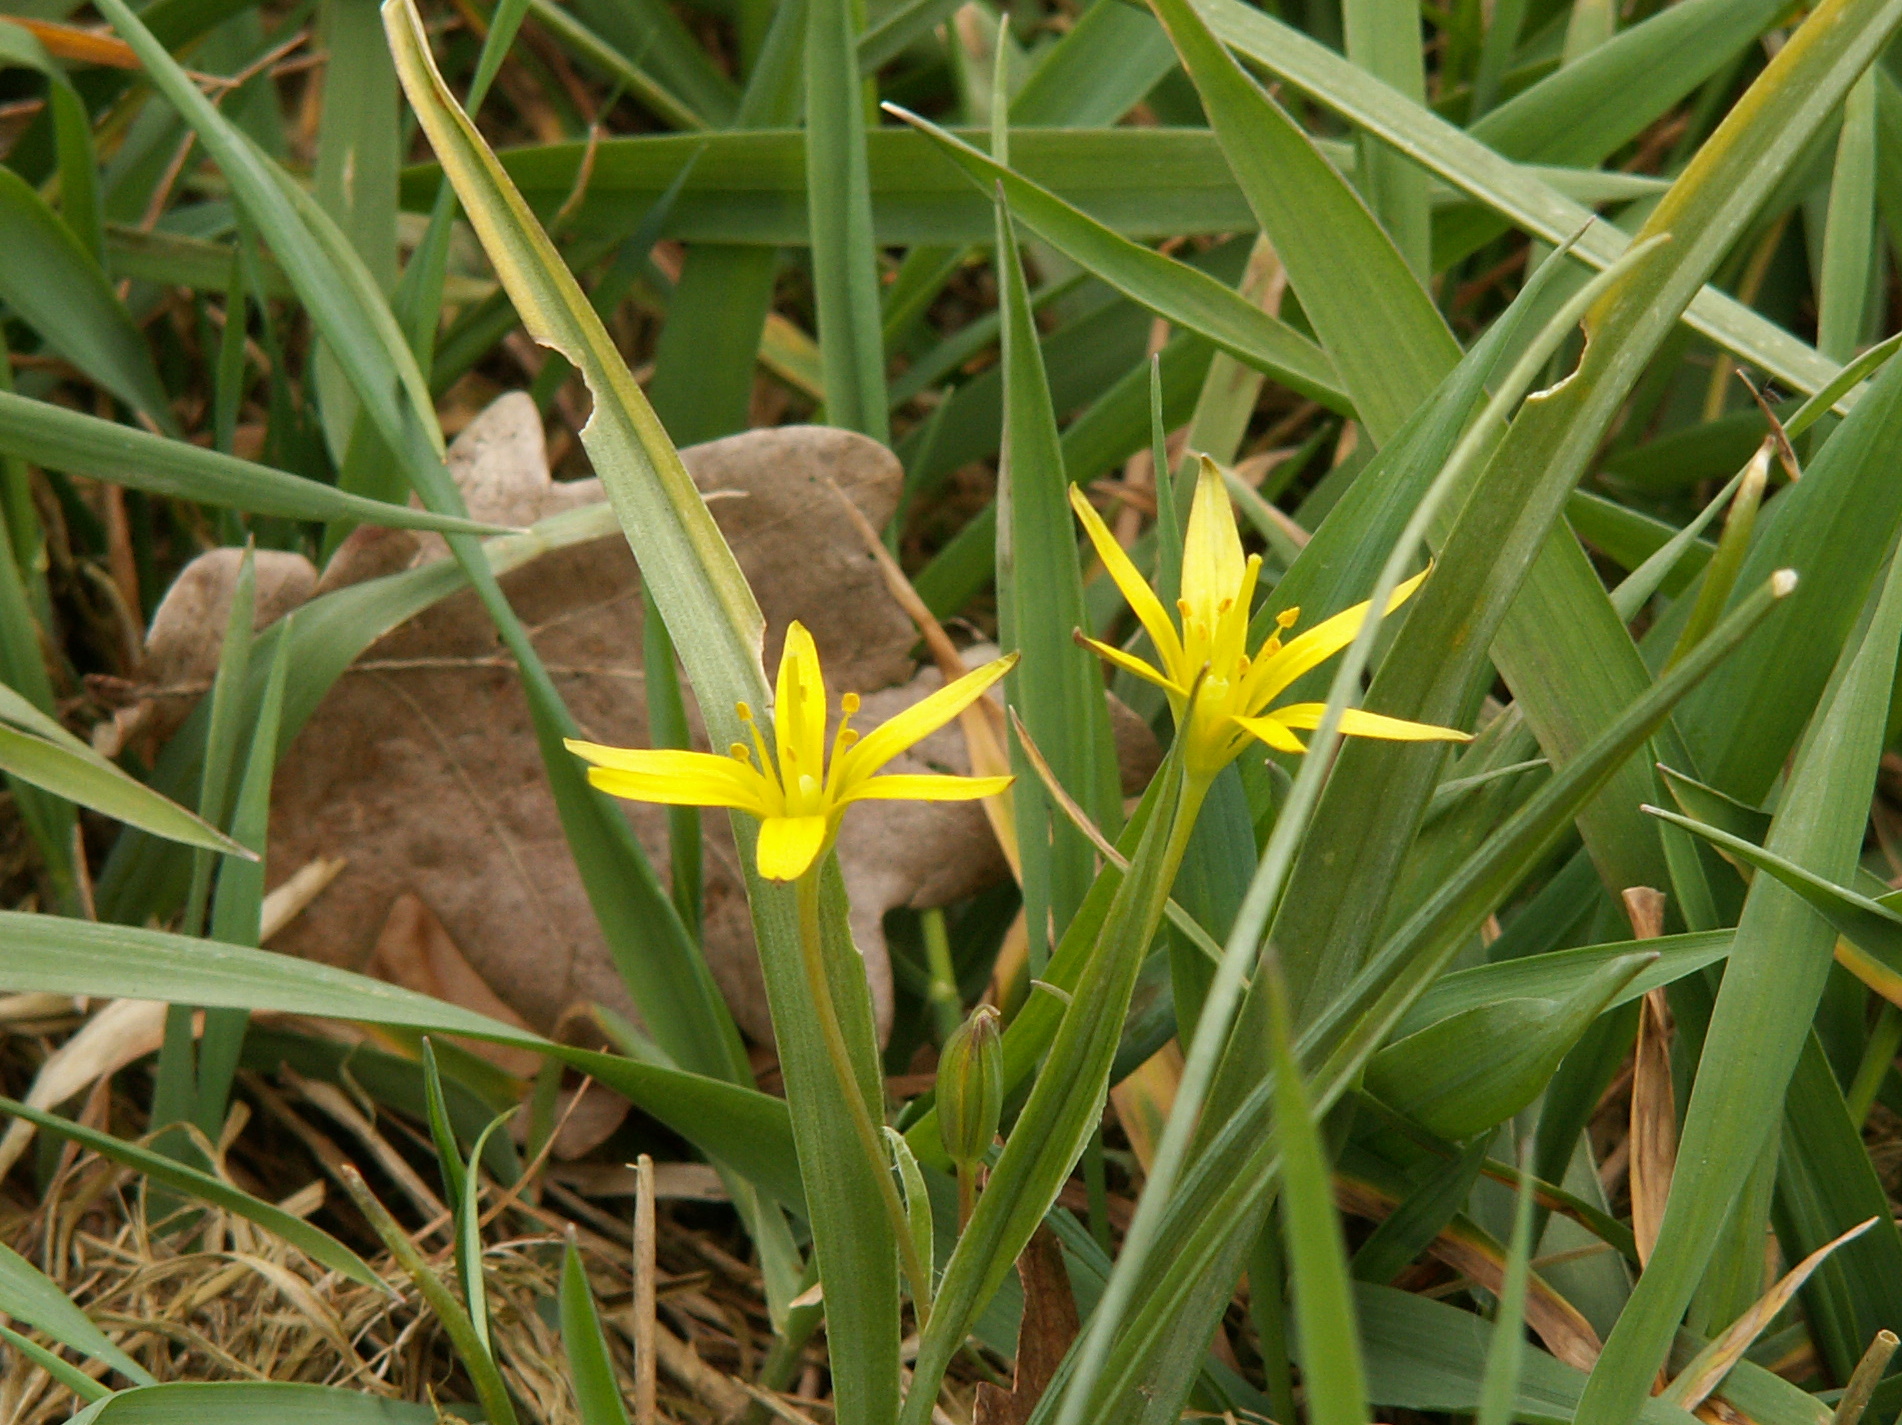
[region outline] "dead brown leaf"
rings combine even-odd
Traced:
[[[1079,1317],[1059,1242],[1048,1225],[1040,1225],[1017,1261],[1017,1270],[1023,1286],[1024,1305],[1018,1338],[1012,1387],[1009,1392],[987,1381],[977,1385],[972,1425],[1027,1425],[1079,1330]]]
[[[347,859],[346,867],[276,946],[326,963],[414,976],[427,963],[448,998],[476,993],[423,939],[393,959],[378,948],[393,923],[413,943],[425,910],[468,973],[533,1028],[551,1033],[575,1006],[594,1002],[636,1018],[566,846],[516,674],[475,596],[465,591],[437,604],[375,643],[335,685],[287,751],[274,784],[268,864],[273,879],[320,857]],[[875,527],[894,511],[903,474],[889,450],[856,434],[829,428],[787,427],[749,432],[682,452],[767,618],[766,665],[775,665],[787,624],[803,620],[824,652],[834,700],[848,690],[866,694],[858,725],[872,726],[940,686],[936,668],[912,676],[913,626],[836,502],[835,485]],[[623,538],[617,535],[552,552],[503,578],[504,588],[587,738],[616,745],[646,746],[639,572]],[[891,984],[881,922],[890,908],[947,905],[1008,874],[982,810],[975,805],[873,802],[847,819],[838,849],[881,1032],[890,1024]],[[603,499],[598,481],[552,481],[538,413],[519,392],[498,399],[457,436],[448,462],[474,518],[519,526]],[[238,554],[220,549],[188,565],[154,618],[144,669],[148,687],[191,690],[214,670]],[[706,815],[705,947],[709,964],[742,1029],[762,1043],[772,1034],[744,893],[725,816]],[[260,618],[279,616],[303,599],[448,556],[440,537],[363,527],[345,541],[320,576],[295,556],[259,556]],[[949,728],[922,742],[891,771],[968,771],[963,737]],[[666,873],[667,823],[663,808],[621,804],[654,865]],[[1154,757],[1145,729],[1118,728],[1138,780]],[[174,719],[190,709],[187,696],[158,699]]]

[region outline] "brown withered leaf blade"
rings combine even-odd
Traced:
[[[1648,1263],[1663,1217],[1675,1168],[1678,1128],[1670,1052],[1673,1028],[1667,998],[1661,987],[1643,996],[1634,1056],[1629,1129],[1629,1181],[1633,1231],[1640,1263]],[[1663,934],[1665,896],[1649,886],[1625,888],[1623,897],[1637,940],[1652,939]]]
[[[1812,1252],[1785,1275],[1769,1291],[1694,1358],[1661,1394],[1666,1400],[1687,1410],[1695,1410],[1720,1386],[1725,1376],[1821,1264],[1838,1248],[1867,1231],[1877,1219],[1868,1219]]]

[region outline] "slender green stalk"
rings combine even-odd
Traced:
[[[947,935],[944,913],[940,907],[922,911],[920,918],[925,946],[929,976],[928,996],[936,1025],[940,1044],[947,1042],[963,1021],[963,1009]]]
[[[897,1241],[903,1269],[910,1285],[920,1328],[928,1318],[932,1296],[930,1272],[918,1255],[910,1233],[909,1220],[892,1175],[889,1157],[859,1087],[824,965],[820,910],[820,879],[823,858],[796,881],[802,962],[825,1050],[836,1076],[866,1158],[870,1164]]]
[[[499,1369],[477,1333],[473,1321],[402,1228],[369,1189],[353,1166],[346,1163],[340,1171],[344,1187],[397,1263],[414,1282],[428,1307],[436,1316],[471,1379],[489,1425],[517,1425],[517,1414]]]
[[[1891,1068],[1898,1050],[1902,1050],[1902,1010],[1891,1003],[1884,1002],[1881,1012],[1869,1035],[1860,1064],[1846,1096],[1846,1103],[1851,1121],[1860,1127],[1866,1119],[1882,1083]]]

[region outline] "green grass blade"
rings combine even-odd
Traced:
[[[888,443],[890,434],[885,396],[882,327],[879,310],[879,274],[873,236],[863,97],[858,76],[854,7],[850,0],[808,0],[805,55],[807,207],[820,347],[824,365],[828,421]]]
[[[1600,269],[1622,251],[1626,239],[1610,225],[1596,222],[1589,207],[1563,197],[1551,186],[1458,129],[1365,76],[1338,55],[1259,10],[1234,0],[1195,0],[1213,29],[1225,42],[1278,77],[1391,144],[1528,233],[1556,245],[1584,231],[1575,248],[1581,260]],[[1801,391],[1815,391],[1835,376],[1837,368],[1787,331],[1714,290],[1703,290],[1690,301],[1683,320],[1719,345]]]
[[[1475,123],[1470,132],[1481,142],[1517,162],[1589,166],[1599,164],[1683,99],[1759,35],[1780,13],[1775,0],[1692,0],[1652,14],[1520,92]]]
[[[150,1373],[109,1340],[99,1328],[71,1301],[65,1290],[12,1249],[0,1243],[0,1309],[17,1322],[33,1326],[69,1348],[108,1364],[137,1385],[155,1383]]]
[[[571,1235],[565,1245],[558,1294],[561,1334],[581,1425],[628,1425],[628,1417],[580,1254]]]
[[[0,266],[0,297],[59,354],[168,434],[176,434],[178,428],[143,335],[118,300],[97,260],[28,183],[8,168],[0,167],[0,220],[8,233],[8,260]]]
[[[471,1011],[370,978],[266,951],[131,927],[38,914],[0,911],[0,935],[10,949],[5,980],[10,989],[149,999],[262,1012],[271,1011],[378,1023],[517,1046],[559,1059],[611,1087],[799,1213],[805,1210],[785,1102],[730,1082],[667,1066],[559,1045]]]
[[[1877,901],[1815,873],[1769,847],[1699,820],[1656,808],[1646,808],[1653,816],[1700,836],[1732,858],[1766,872],[1809,905],[1847,939],[1889,965],[1902,967],[1902,914]]]
[[[586,66],[611,82],[671,126],[682,129],[703,130],[709,127],[709,120],[699,111],[566,9],[550,0],[527,0],[537,20]],[[602,7],[592,7],[596,19],[612,13]]]
[[[136,780],[76,739],[52,738],[36,721],[45,716],[9,688],[0,687],[0,770],[51,793],[178,844],[242,854],[242,849],[204,820]],[[28,713],[38,715],[32,723],[25,718]]]
[[[1418,281],[1424,282],[1430,277],[1431,239],[1427,173],[1372,136],[1356,135],[1356,186]],[[1417,103],[1425,102],[1425,58],[1420,39],[1420,18],[1415,0],[1343,0],[1342,15],[1346,55],[1353,64]]]
[[[591,452],[623,527],[642,532],[637,555],[660,600],[663,614],[689,665],[690,678],[719,738],[741,734],[737,719],[725,711],[740,700],[766,705],[765,679],[759,665],[764,628],[756,603],[703,502],[592,308],[499,165],[444,86],[420,34],[402,8],[390,8],[384,16],[402,81],[482,241],[531,335],[572,362],[596,396],[596,416],[589,429]]]
[[[1876,211],[1877,77],[1872,71],[1856,83],[1845,102],[1830,185],[1817,296],[1818,311],[1817,350],[1826,359],[1841,364],[1851,360],[1862,342],[1868,321],[1872,271],[1877,241]]]
[[[462,518],[364,498],[269,467],[90,416],[54,404],[0,391],[0,451],[48,468],[110,481],[132,489],[266,515],[303,520],[346,519],[386,527],[473,534],[502,533],[498,527]]]
[[[1648,952],[1658,957],[1622,985],[1605,1007],[1613,1008],[1710,965],[1719,964],[1729,953],[1733,931],[1726,929],[1580,947],[1504,960],[1454,971],[1431,984],[1394,1028],[1395,1041],[1471,1010],[1505,1000],[1524,998],[1562,999],[1581,989],[1605,966],[1630,955]]]
[[[1459,349],[1405,259],[1309,138],[1235,61],[1188,0],[1156,0],[1156,9],[1198,89],[1212,125],[1253,213],[1273,242],[1305,311],[1376,445],[1388,439],[1459,358]]]
[[[300,1425],[431,1425],[441,1418],[435,1408],[336,1387],[288,1382],[253,1382],[161,1383],[120,1392],[74,1416],[70,1425],[180,1425],[184,1421],[203,1425],[249,1425],[261,1419],[295,1420]]]
[[[1492,1342],[1487,1354],[1476,1425],[1512,1425],[1525,1358],[1525,1307],[1533,1239],[1533,1193],[1529,1179],[1523,1180],[1515,1197],[1511,1234],[1504,1282],[1498,1298]]]
[[[114,1392],[53,1352],[8,1327],[0,1326],[0,1340],[11,1346],[30,1362],[46,1372],[58,1383],[74,1393],[81,1401],[89,1404],[109,1397]]]
[[[1518,997],[1498,1000],[1457,1013],[1389,1044],[1367,1062],[1364,1085],[1374,1097],[1445,1139],[1463,1141],[1491,1129],[1527,1106],[1540,1094],[1561,1061],[1600,1014],[1627,994],[1629,985],[1641,971],[1655,964],[1653,955],[1639,951],[1603,963],[1589,979],[1562,998]]]
[[[1092,0],[1065,35],[1043,52],[1011,101],[1009,118],[1014,127],[1084,128],[1114,125],[1152,89],[1174,63],[1174,53],[1156,21],[1138,7],[1111,0]]]
[[[581,0],[576,11],[625,54],[639,57],[683,104],[691,107],[705,125],[723,126],[732,122],[738,97],[732,81],[724,75],[701,41],[676,13],[659,0],[628,0],[620,5],[601,0]]]
[[[227,857],[220,871],[210,924],[211,938],[227,943],[254,946],[260,943],[271,791],[277,759],[291,639],[279,639],[270,667],[231,820],[232,837],[252,853],[247,859]],[[238,1066],[248,1020],[247,1012],[227,1008],[207,1009],[204,1029],[200,1039],[194,1121],[213,1142],[223,1130],[230,1090]]]
[[[422,1254],[411,1237],[367,1187],[354,1165],[345,1163],[339,1174],[353,1202],[367,1219],[388,1252],[411,1281],[469,1377],[489,1425],[516,1425],[517,1419],[511,1395],[486,1339]]]
[[[230,1212],[293,1245],[316,1262],[362,1285],[381,1289],[385,1284],[357,1254],[323,1230],[218,1178],[140,1146],[1,1096],[0,1111],[30,1121],[38,1127],[140,1173],[150,1180]]]
[[[443,1185],[445,1201],[460,1203],[463,1196],[463,1183],[466,1170],[454,1132],[432,1039],[424,1037],[421,1044],[421,1061],[424,1079],[424,1092],[426,1115]]]
[[[1055,195],[948,132],[894,105],[886,108],[927,135],[986,191],[1000,184],[1014,215],[1067,256],[1157,315],[1208,338],[1233,355],[1333,409],[1352,413],[1329,358],[1313,343],[1205,273],[1128,240]]]
[[[1677,1167],[1656,1250],[1614,1331],[1579,1408],[1583,1425],[1626,1418],[1644,1396],[1702,1273],[1722,1220],[1753,1162],[1795,1066],[1829,967],[1835,931],[1804,900],[1771,876],[1758,876],[1746,902],[1684,1121]],[[1882,712],[1893,684],[1897,645],[1902,639],[1902,573],[1892,569],[1863,637],[1845,647],[1829,692],[1797,756],[1766,850],[1832,881],[1848,880],[1861,844],[1866,797],[1880,750]]]
[[[62,219],[82,248],[97,262],[104,261],[104,235],[99,206],[97,165],[90,118],[84,103],[63,70],[30,31],[16,24],[0,22],[0,65],[26,67],[38,71],[47,80],[47,95],[53,118]]]
[[[1779,492],[1764,515],[1738,578],[1743,588],[1774,565],[1829,572],[1827,578],[1809,580],[1793,599],[1791,626],[1769,630],[1762,646],[1744,650],[1734,667],[1721,668],[1709,686],[1688,701],[1678,720],[1701,781],[1751,804],[1760,801],[1782,769],[1828,678],[1835,656],[1856,625],[1902,522],[1902,495],[1888,475],[1887,455],[1902,428],[1902,367],[1892,361],[1882,369],[1809,466],[1803,479]]]
[[[497,1128],[505,1125],[514,1115],[512,1110],[506,1110],[484,1127],[472,1149],[469,1162],[463,1174],[460,1194],[453,1207],[455,1215],[455,1266],[468,1316],[478,1343],[485,1354],[494,1355],[484,1274],[483,1244],[481,1234],[481,1186],[479,1169],[487,1143]],[[538,1147],[532,1137],[526,1148],[533,1153]]]
[[[1071,633],[1085,624],[1077,541],[1060,443],[1010,219],[1000,207],[997,252],[1004,323],[1002,353],[1005,394],[1005,440],[997,499],[999,514],[996,560],[1001,643],[1024,659],[1007,679],[1008,699],[1058,778],[1099,826],[1113,834],[1120,822],[1120,797],[1101,674],[1094,657],[1074,643]],[[1019,771],[1012,799],[1022,854],[1032,973],[1041,973],[1054,939],[1060,939],[1094,878],[1094,854],[1086,839],[1053,812],[1022,750],[1013,744],[1013,764]]]
[[[1369,1418],[1359,1341],[1342,1230],[1333,1200],[1330,1170],[1313,1108],[1294,1050],[1286,988],[1278,983],[1279,966],[1270,958],[1259,972],[1268,978],[1275,1108],[1273,1141],[1282,1163],[1282,1209],[1291,1291],[1299,1336],[1308,1418],[1315,1425],[1364,1425]]]

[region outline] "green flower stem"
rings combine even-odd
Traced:
[[[822,857],[796,881],[802,958],[810,993],[826,1049],[864,1153],[880,1191],[899,1249],[902,1266],[909,1283],[920,1330],[928,1319],[932,1294],[929,1269],[919,1258],[906,1213],[893,1178],[889,1156],[857,1081],[825,968],[820,915],[820,874],[826,858]]]
[[[1181,778],[1163,792],[1171,799],[1148,825],[1117,890],[1024,1105],[946,1267],[930,1327],[920,1332],[920,1348],[900,1425],[926,1425],[945,1371],[980,1311],[1017,1258],[1081,1156],[1098,1117],[1140,963],[1158,929],[1211,779],[1181,776],[1179,745],[1157,777]]]

